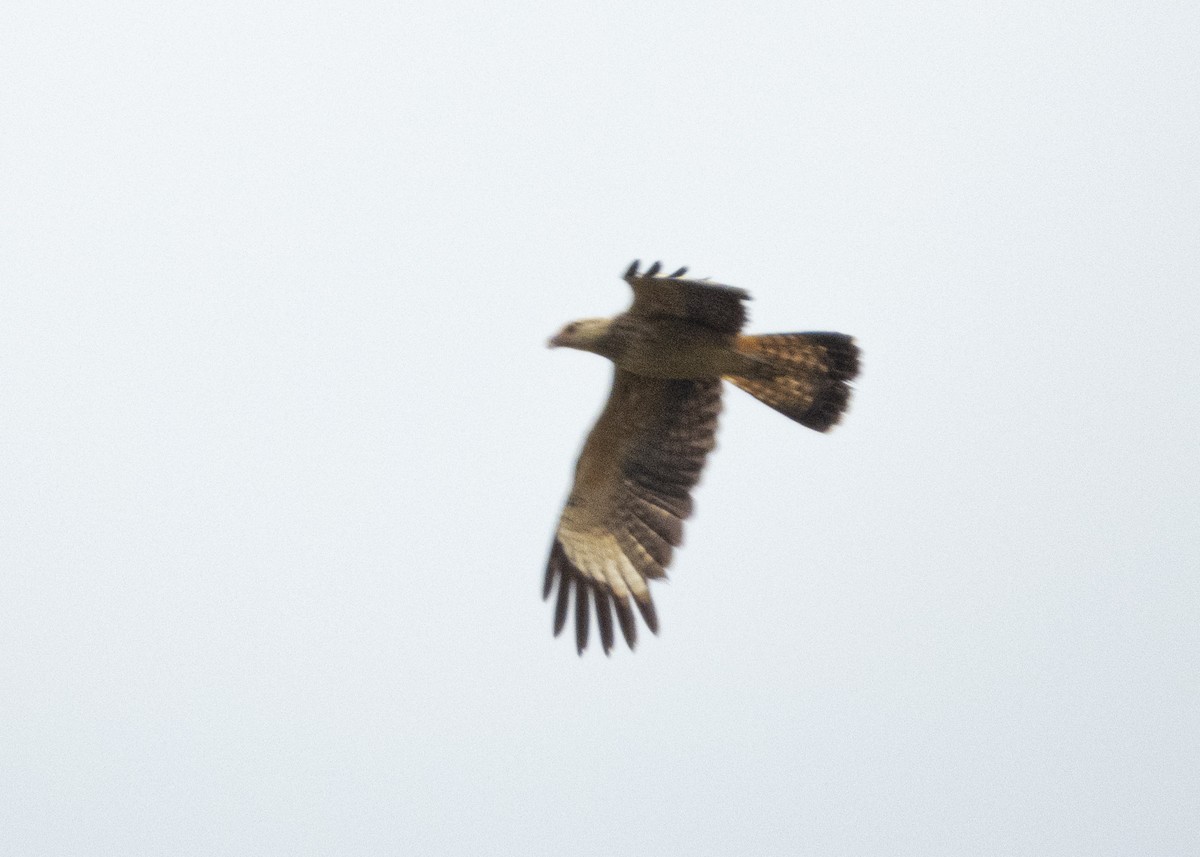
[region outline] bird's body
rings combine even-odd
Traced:
[[[669,380],[691,380],[720,377],[746,368],[748,360],[734,348],[736,334],[720,333],[704,326],[680,319],[663,319],[654,324],[646,324],[636,317],[622,315],[613,320],[606,342],[610,350],[602,355],[610,358],[618,367],[641,377]]]
[[[611,394],[577,462],[574,484],[558,526],[546,572],[545,595],[559,582],[554,633],[562,631],[574,586],[577,649],[586,647],[593,601],[605,653],[613,646],[613,613],[629,646],[636,644],[636,629],[630,598],[651,630],[657,631],[657,619],[646,580],[664,576],[674,548],[682,542],[682,522],[692,511],[690,492],[698,479],[708,452],[713,448],[723,379],[728,380],[794,420],[823,432],[839,419],[849,396],[848,382],[858,371],[858,352],[850,337],[835,332],[744,336],[746,291],[705,281],[684,279],[685,268],[667,277],[657,276],[659,264],[639,275],[636,261],[624,276],[636,295],[630,310],[611,319],[588,319],[568,324],[549,344],[593,352],[611,360],[616,367]]]

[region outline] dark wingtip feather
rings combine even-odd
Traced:
[[[577,652],[581,655],[586,647],[588,640],[590,610],[589,603],[590,586],[581,580],[576,582],[576,597],[575,601],[576,611],[576,636]]]
[[[564,574],[561,580],[556,603],[553,630],[553,634],[557,637],[562,631],[565,625],[570,589],[570,578]]]
[[[631,650],[635,649],[637,641],[637,626],[627,598],[614,598],[614,605],[620,627],[626,642]]]
[[[594,595],[599,630],[604,654],[608,656],[613,646],[614,639],[610,597],[605,592],[597,591]]]
[[[656,260],[644,274],[645,277],[655,277],[662,268],[661,262]]]
[[[624,278],[629,279],[634,278],[638,276],[638,269],[641,261],[635,259],[630,265],[624,274]]]
[[[559,572],[560,568],[558,560],[558,555],[561,550],[561,546],[557,539],[554,540],[547,563],[543,588],[543,600],[548,599],[553,587],[554,581]]]
[[[655,608],[651,599],[647,596],[646,600],[635,599],[635,602],[647,626],[654,634],[658,634],[658,621]]]
[[[668,276],[671,278],[678,278],[683,276],[688,270],[687,266],[683,266]]]

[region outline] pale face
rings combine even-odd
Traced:
[[[559,333],[549,340],[548,347],[566,347],[589,351],[594,351],[599,341],[607,331],[610,323],[610,319],[598,318],[574,321],[564,326]]]

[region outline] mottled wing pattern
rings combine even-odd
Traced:
[[[633,290],[635,298],[628,314],[650,318],[677,318],[707,327],[719,333],[737,333],[748,319],[744,302],[751,297],[745,290],[700,279],[684,279],[687,268],[681,268],[670,275],[660,276],[660,263],[655,263],[643,273],[638,272],[638,264],[636,260],[626,272],[624,277]]]
[[[682,542],[683,522],[692,512],[691,490],[698,480],[707,455],[714,446],[721,394],[720,379],[692,381],[648,379],[617,368],[609,400],[585,444],[576,468],[575,482],[559,523],[546,570],[544,597],[548,598],[558,581],[554,626],[555,636],[563,630],[573,597],[577,648],[581,654],[588,641],[592,603],[605,654],[614,646],[614,614],[628,646],[635,647],[637,631],[631,600],[652,632],[657,632],[657,619],[647,580],[664,576],[674,548]]]

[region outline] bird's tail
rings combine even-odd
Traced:
[[[812,429],[824,432],[837,423],[847,406],[851,389],[849,383],[859,372],[859,350],[849,335],[829,332],[741,335],[737,340],[737,351],[750,359],[744,374],[725,376],[727,380],[784,415]]]

